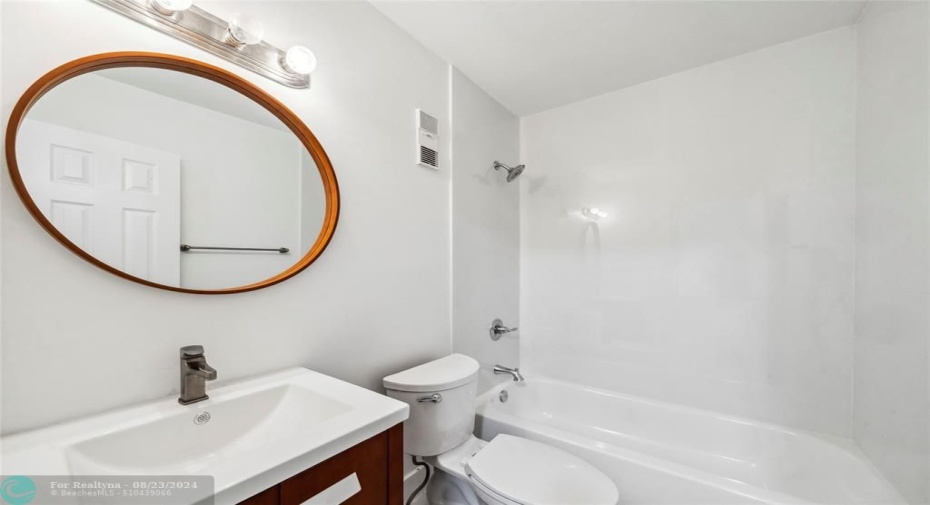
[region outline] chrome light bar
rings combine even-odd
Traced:
[[[254,43],[239,40],[231,30],[231,24],[190,3],[181,10],[172,11],[161,8],[158,0],[90,0],[136,21],[209,52],[265,77],[293,88],[308,88],[310,84],[310,74],[294,72],[293,67],[285,62],[286,52],[272,45],[260,40]],[[301,48],[312,57],[309,50]]]

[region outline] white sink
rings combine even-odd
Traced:
[[[216,503],[236,503],[387,429],[407,418],[409,410],[407,404],[333,378],[304,369],[298,368],[244,382],[210,390],[210,400],[182,407],[174,397],[144,405],[0,439],[3,474],[43,475],[214,475]]]

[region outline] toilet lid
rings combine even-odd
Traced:
[[[501,433],[467,462],[466,469],[468,476],[494,492],[512,501],[526,505],[615,505],[619,497],[617,488],[607,476],[585,461],[564,451],[541,443]]]

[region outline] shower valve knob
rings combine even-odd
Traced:
[[[503,325],[501,319],[495,319],[491,324],[489,330],[489,334],[492,340],[496,341],[500,339],[502,335],[519,330],[517,327],[509,328]]]

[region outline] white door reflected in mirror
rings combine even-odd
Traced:
[[[34,104],[21,123],[16,142],[17,163],[26,189],[43,215],[72,243],[104,264],[140,279],[167,286],[193,290],[221,290],[251,285],[279,275],[300,261],[319,238],[326,216],[326,194],[317,164],[299,138],[269,110],[233,89],[195,75],[157,68],[125,67],[101,70],[74,77],[53,88]],[[183,251],[182,243],[195,247]]]
[[[32,119],[26,119],[21,125],[18,136],[18,152],[24,166],[50,167],[49,171],[30,170],[23,172],[23,177],[36,204],[58,230],[74,243],[97,258],[136,277],[166,285],[180,285],[180,187],[180,159],[178,155]]]

